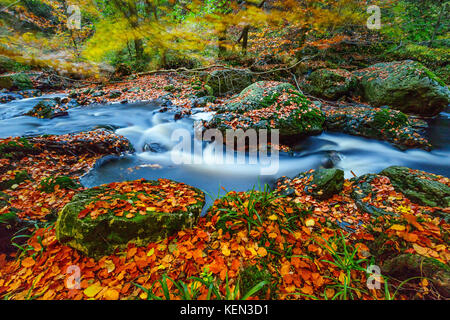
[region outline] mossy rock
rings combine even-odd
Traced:
[[[384,262],[382,268],[382,273],[396,278],[401,280],[405,280],[414,277],[425,277],[431,280],[433,284],[439,292],[442,295],[446,298],[450,298],[450,267],[435,259],[421,256],[417,254],[402,254]]]
[[[52,99],[45,99],[41,101],[33,108],[33,109],[26,113],[25,114],[25,115],[40,118],[51,119],[59,116],[63,116],[68,115],[68,111],[56,110],[59,106],[59,104],[56,100]]]
[[[344,178],[344,171],[340,169],[335,168],[327,169],[318,169],[307,175],[313,177],[305,185],[305,192],[313,196],[318,199],[325,199],[329,198],[335,194],[339,194],[343,188]]]
[[[311,73],[307,80],[303,85],[304,89],[314,96],[321,97],[331,100],[336,100],[349,93],[356,86],[357,80],[355,76],[349,71],[342,69],[320,69]]]
[[[129,241],[139,246],[167,237],[182,229],[191,227],[196,223],[204,204],[204,193],[198,189],[171,180],[161,179],[157,181],[138,180],[119,183],[114,183],[86,190],[78,194],[62,209],[57,220],[56,231],[57,239],[62,243],[77,249],[88,256],[96,258],[113,253],[116,248],[125,248]],[[159,206],[163,202],[163,207]]]
[[[387,105],[402,112],[416,114],[424,116],[433,116],[444,110],[450,102],[450,91],[443,81],[432,72],[421,64],[411,60],[406,60],[400,62],[380,63],[358,71],[354,73],[358,78],[361,88],[361,93],[372,105],[377,106]]]
[[[41,181],[40,186],[41,184],[40,190],[47,193],[53,193],[57,185],[61,189],[70,189],[74,190],[79,188],[82,186],[77,183],[70,177],[66,176],[59,176],[57,177],[48,177]]]
[[[440,177],[417,170],[413,170],[406,167],[396,166],[392,166],[380,172],[380,174],[388,177],[396,190],[397,191],[402,193],[412,201],[426,206],[446,208],[450,207],[450,187],[447,185],[438,181]]]
[[[291,84],[272,81],[261,81],[251,85],[245,89],[236,97],[218,109],[217,113],[209,123],[209,128],[216,128],[225,133],[229,129],[239,129],[246,130],[250,129],[271,131],[273,129],[278,129],[281,137],[304,136],[318,134],[322,132],[322,128],[325,118],[321,110],[304,96],[301,92],[297,91]]]
[[[2,76],[0,76],[0,89],[15,90],[24,90],[33,89],[33,84],[31,80],[27,74],[23,73],[19,73],[15,74]]]

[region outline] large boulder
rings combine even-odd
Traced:
[[[15,90],[26,90],[31,89],[33,88],[33,84],[31,80],[27,74],[23,73],[19,73],[15,74],[0,76],[0,89]]]
[[[357,82],[356,77],[349,71],[342,69],[318,69],[320,70],[313,71],[302,85],[302,89],[314,96],[320,97],[331,100],[336,100],[349,93],[355,86]]]
[[[57,220],[56,231],[57,239],[62,243],[77,249],[87,255],[96,258],[113,253],[116,248],[125,248],[129,242],[143,246],[152,241],[156,241],[171,235],[180,230],[191,227],[196,223],[204,204],[204,193],[198,189],[184,184],[165,179],[154,181],[139,180],[119,183],[113,183],[86,190],[78,194],[62,209]]]
[[[216,70],[210,73],[206,78],[206,84],[211,88],[214,95],[219,96],[224,95],[228,93],[232,93],[239,92],[248,86],[252,83],[252,74],[249,70],[241,69],[243,70],[229,69],[224,70]]]
[[[324,121],[324,117],[320,109],[310,101],[300,92],[296,91],[292,84],[270,81],[261,81],[251,85],[245,89],[235,98],[229,101],[217,110],[217,113],[209,123],[208,127],[217,128],[223,132],[229,129],[254,129],[256,130],[265,129],[269,131],[273,129],[280,129],[280,136],[310,135],[322,132],[322,126]]]
[[[402,193],[412,201],[426,206],[446,208],[450,207],[450,180],[445,178],[421,171],[399,166],[392,166],[380,172],[380,174],[388,177],[396,190]]]
[[[408,113],[416,114],[424,116],[433,116],[444,110],[450,102],[450,91],[446,85],[435,75],[420,63],[410,60],[406,60],[400,62],[380,63],[358,71],[354,73],[358,78],[361,86],[362,95],[374,106],[380,106],[387,105],[395,109]]]

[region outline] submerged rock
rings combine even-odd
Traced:
[[[57,117],[66,116],[68,115],[67,108],[61,105],[60,101],[56,99],[44,99],[37,104],[33,109],[25,114],[25,115],[34,117],[41,118],[51,119]]]
[[[69,204],[65,206],[59,215],[56,227],[56,236],[60,242],[75,248],[89,256],[97,258],[111,253],[117,248],[125,248],[129,242],[141,245],[167,237],[184,228],[192,227],[196,223],[204,204],[204,195],[202,191],[184,184],[160,178],[158,181],[151,181],[141,180],[110,184],[86,190],[76,195]]]
[[[450,188],[448,179],[446,179],[446,184],[438,181],[438,177],[432,174],[417,170],[414,170],[406,167],[392,166],[381,171],[380,174],[388,177],[396,190],[402,193],[412,201],[426,206],[446,208],[450,207]]]
[[[424,116],[433,116],[444,110],[450,104],[450,91],[446,85],[440,79],[424,66],[417,62],[409,60],[398,62],[380,63],[358,71],[354,73],[359,79],[363,95],[372,105],[377,106],[387,105],[392,108],[408,113],[418,114]]]

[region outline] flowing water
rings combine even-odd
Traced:
[[[329,163],[330,154],[335,166],[344,170],[347,178],[352,176],[351,171],[357,175],[368,173],[375,173],[391,165],[401,165],[450,177],[450,157],[449,113],[444,112],[430,122],[429,136],[431,141],[436,147],[432,152],[414,149],[403,152],[386,142],[336,133],[325,133],[300,141],[293,155],[280,153],[277,174],[261,175],[261,164],[236,164],[228,165],[214,163],[212,155],[214,144],[194,141],[194,121],[201,119],[207,120],[211,114],[198,111],[189,118],[185,118],[175,121],[173,113],[167,112],[161,113],[157,104],[151,102],[143,103],[84,106],[71,109],[68,116],[51,119],[39,119],[20,115],[31,109],[41,97],[21,100],[0,105],[0,137],[48,134],[63,134],[103,127],[111,128],[128,139],[136,149],[136,153],[120,157],[108,156],[99,161],[91,171],[81,178],[81,182],[88,188],[106,183],[144,178],[148,179],[167,178],[186,183],[201,189],[211,196],[208,202],[224,190],[242,191],[272,183],[280,176],[294,176],[301,172]],[[172,160],[178,142],[171,139],[173,131],[183,129],[191,135],[192,142],[201,152],[202,161],[197,164],[178,164]]]

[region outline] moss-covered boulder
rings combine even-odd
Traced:
[[[157,241],[185,228],[193,226],[200,214],[204,204],[204,195],[202,191],[184,184],[164,179],[153,181],[140,180],[120,183],[113,183],[86,190],[76,195],[69,204],[65,206],[59,215],[56,227],[56,236],[60,242],[77,249],[87,255],[96,258],[113,253],[116,248],[124,248],[130,242],[140,245],[145,245],[152,241]]]
[[[314,96],[320,97],[331,100],[336,100],[349,93],[355,86],[357,82],[356,77],[349,71],[342,69],[318,69],[320,70],[313,71],[302,85],[302,89]]]
[[[53,118],[68,115],[67,107],[61,105],[57,100],[53,99],[45,99],[41,101],[32,109],[24,115],[40,118],[52,119]]]
[[[441,177],[421,171],[399,166],[392,166],[380,172],[380,174],[388,177],[396,190],[402,193],[412,201],[426,206],[446,208],[450,207],[450,180],[447,178]]]
[[[407,60],[399,62],[380,63],[358,71],[354,73],[358,78],[361,88],[361,93],[372,105],[377,106],[387,105],[402,112],[416,114],[424,116],[433,116],[444,110],[450,104],[450,91],[443,81],[441,80],[428,69],[421,64],[411,60]]]
[[[319,169],[312,172],[308,174],[309,176],[305,185],[305,192],[313,196],[318,199],[325,199],[329,198],[335,194],[339,194],[343,187],[344,179],[344,174],[343,170],[335,168],[329,169]]]
[[[230,69],[225,70],[216,70],[207,75],[206,80],[206,84],[211,88],[214,95],[217,96],[225,95],[225,94],[238,92],[242,90],[248,86],[252,83],[252,75],[250,71],[244,69],[240,70]]]
[[[240,129],[244,130],[253,129],[257,130],[264,129],[269,131],[273,129],[278,129],[281,136],[310,135],[317,134],[323,131],[322,126],[324,121],[324,117],[320,109],[310,101],[300,92],[296,91],[292,84],[270,81],[261,81],[251,85],[245,89],[236,97],[225,104],[217,110],[217,113],[207,125],[211,128],[217,128],[223,132],[229,129]]]
[[[7,75],[3,76],[0,76],[0,89],[15,90],[26,90],[31,89],[33,88],[33,84],[31,80],[27,74],[23,73],[18,73],[16,74]]]

